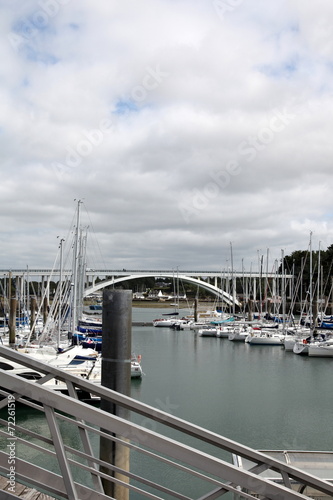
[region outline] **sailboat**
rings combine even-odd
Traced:
[[[179,287],[178,272],[177,268],[177,290],[176,287],[176,281],[173,273],[173,297],[176,301],[172,303],[175,308],[173,312],[169,313],[162,314],[163,318],[157,318],[152,321],[154,327],[159,327],[157,328],[166,327],[172,327],[176,324],[181,324],[178,319],[179,313]]]
[[[312,244],[312,232],[310,232],[309,251],[309,262],[310,272],[309,274],[310,278],[308,295],[309,297],[309,336],[305,338],[300,338],[296,340],[293,349],[293,353],[300,355],[308,355],[309,348],[309,344],[313,341],[313,335],[317,335],[315,331],[316,324],[316,320],[314,315],[313,306],[313,277]]]

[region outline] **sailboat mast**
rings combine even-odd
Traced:
[[[61,328],[62,322],[62,295],[63,269],[63,243],[64,239],[60,239],[60,265],[59,286],[59,296],[58,317],[58,331],[57,346],[59,349],[60,343]]]
[[[318,261],[318,278],[317,297],[319,297],[319,301],[317,298],[318,309],[319,311],[320,322],[322,322],[322,297],[323,297],[322,293],[323,293],[322,287],[322,283],[321,264],[321,242],[319,241]]]
[[[73,334],[77,327],[77,304],[78,272],[78,254],[79,246],[78,242],[79,238],[80,213],[80,204],[83,202],[80,200],[78,200],[77,213],[77,217],[75,235],[74,245],[73,258],[73,287],[72,320],[72,328]]]
[[[234,317],[235,315],[235,308],[236,292],[234,278],[233,258],[233,256],[232,241],[231,243],[230,241],[231,262],[231,273],[232,291],[233,302],[232,309],[232,313]]]
[[[285,327],[286,309],[286,295],[285,276],[284,256],[284,252],[282,248],[281,253],[282,270],[281,268],[282,274],[282,294],[281,292],[282,298],[282,314],[283,328],[283,332],[285,331]]]
[[[312,285],[313,287],[312,280],[313,265],[312,260],[312,232],[310,232],[310,241],[309,245],[310,259],[310,273],[309,294],[309,305],[310,323],[310,327],[311,333],[313,330],[313,290]]]

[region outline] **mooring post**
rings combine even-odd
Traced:
[[[197,322],[198,320],[198,298],[196,297],[194,301],[194,322]]]
[[[14,347],[16,343],[16,317],[17,299],[15,298],[11,298],[10,301],[9,323],[8,325],[9,327],[9,345],[10,347]]]
[[[45,296],[43,300],[43,324],[45,325],[47,320],[48,314],[48,297]]]
[[[103,334],[102,347],[102,360],[101,383],[104,386],[121,393],[130,396],[131,370],[131,339],[132,317],[132,290],[104,290],[103,295],[103,304],[102,327]],[[123,445],[102,437],[100,443],[100,459],[124,470],[129,471],[129,448]],[[103,480],[105,493],[119,500],[129,500],[129,488],[107,480]],[[122,418],[128,418],[128,410],[102,399],[100,408]],[[130,482],[127,476],[117,473],[111,474],[107,468],[100,468],[106,473],[126,483]]]
[[[253,319],[253,302],[250,298],[248,301],[248,321],[252,321]]]
[[[30,308],[31,312],[30,317],[30,330],[33,337],[35,334],[35,326],[36,312],[37,304],[36,299],[35,297],[31,297],[30,302]]]

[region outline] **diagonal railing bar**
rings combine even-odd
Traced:
[[[20,433],[25,434],[30,437],[33,438],[37,439],[49,445],[53,445],[53,441],[49,438],[36,433],[36,432],[32,431],[29,429],[20,426],[16,424],[15,427],[16,433]],[[2,424],[5,426],[7,425],[7,421],[0,419],[0,424]],[[7,434],[3,431],[0,431],[2,435],[3,435]],[[17,436],[17,440],[21,439],[21,438]],[[31,444],[31,441],[29,441],[29,444]],[[47,450],[47,448],[44,449]]]
[[[112,441],[120,443],[123,445],[135,450],[139,450],[141,454],[145,454],[157,460],[166,464],[171,465],[184,472],[189,472],[198,478],[204,479],[209,482],[216,484],[220,484],[218,481],[203,475],[197,471],[194,471],[181,464],[176,464],[169,459],[160,456],[153,453],[149,450],[146,450],[134,444],[127,441],[124,441],[112,435]],[[108,464],[100,459],[94,458],[95,463],[108,468],[113,471],[121,472],[121,469],[113,465]],[[139,480],[146,485],[153,486],[152,482],[131,473],[132,472],[127,472],[128,478]],[[65,445],[65,449],[71,453],[83,458],[87,458],[86,454]],[[166,492],[170,494],[171,490],[167,489],[155,484],[155,489]],[[107,437],[111,439],[109,435],[100,430],[94,429],[96,434],[98,433],[101,436]],[[225,494],[229,491],[238,491],[232,485],[228,485],[228,489],[225,490]],[[181,495],[177,495],[174,491],[173,495],[177,498],[186,498]],[[88,469],[82,464],[75,463],[80,468]],[[68,418],[61,416],[59,417],[64,420],[73,421]],[[86,429],[94,430],[90,427],[85,425]],[[220,487],[219,489],[220,493],[222,491]]]
[[[134,412],[187,434],[237,455],[244,457],[251,461],[261,463],[268,463],[270,469],[281,472],[281,466],[288,474],[288,469],[292,474],[296,469],[267,455],[263,454],[229,439],[190,423],[163,411],[132,399],[129,397],[101,386],[97,386],[78,377],[68,374],[64,371],[32,359],[25,355],[20,354],[10,349],[0,346],[0,354],[7,355],[11,360],[22,363],[22,355],[26,365],[32,367],[38,371],[48,372],[48,370],[57,378],[65,382],[70,380],[76,387],[110,401]]]
[[[79,431],[82,444],[85,451],[88,456],[93,457],[94,455],[93,451],[87,430],[82,426],[78,424],[85,422],[82,420],[77,420],[78,427],[78,431]],[[96,473],[91,473],[92,480],[97,491],[103,492],[104,490],[101,479]],[[69,394],[72,398],[77,399],[77,393],[72,383],[68,385]],[[96,465],[94,461],[88,459],[88,463],[89,463],[91,467],[96,469]]]
[[[40,440],[49,445],[53,445],[53,441],[51,439],[47,438],[20,426],[16,426],[16,433],[24,433],[35,439]],[[29,442],[17,436],[16,440],[21,443],[27,445],[41,453],[47,453],[55,457],[56,453],[50,449],[44,448],[30,441]],[[92,463],[91,457],[93,457],[93,453],[85,453],[75,449],[67,445],[63,445],[66,451],[85,459]],[[81,421],[78,421],[78,428],[85,431],[91,430],[100,435],[109,436],[101,431],[92,428]],[[152,487],[154,483],[134,474],[129,473],[130,478],[140,481],[144,484]],[[83,464],[77,463],[70,459],[68,461],[89,472],[96,477],[95,471]],[[113,437],[113,440],[121,443],[133,449],[139,450],[139,447],[131,443],[125,442],[118,438]],[[94,463],[92,466],[97,465],[103,465],[110,468],[110,465],[103,461],[94,457],[93,459]],[[63,415],[58,415],[59,418],[68,422],[73,423],[72,419]],[[170,492],[170,489],[154,485],[156,488],[163,492]],[[188,498],[181,495],[177,496],[177,492],[174,492],[174,497],[183,499]],[[0,418],[0,423],[7,426],[7,422]],[[113,466],[112,470],[120,472],[119,468]],[[163,458],[162,461],[172,464],[172,462]],[[0,435],[6,436],[6,433],[0,430]],[[39,408],[42,413],[44,408]],[[151,453],[147,451],[146,453],[151,455]]]
[[[82,421],[78,421],[78,426],[83,428],[87,431],[93,431],[101,436],[107,437],[113,441],[117,442],[132,449],[140,450],[140,452],[150,456],[161,462],[172,465],[185,472],[190,472],[198,478],[203,478],[215,484],[220,484],[212,478],[208,478],[196,471],[190,471],[190,469],[180,464],[176,464],[170,460],[152,453],[151,451],[140,448],[134,444],[120,439],[115,436],[109,437],[111,436],[98,429],[94,429]],[[225,484],[225,487],[214,490],[220,494],[216,495],[216,492],[214,498],[224,495],[226,493],[231,491],[235,493],[239,491],[235,486],[237,485]],[[99,459],[94,458],[94,462],[117,472],[123,472],[115,466],[106,463]],[[84,453],[65,445],[65,449],[71,453],[81,457],[87,459],[87,454]],[[148,481],[143,478],[128,472],[128,478],[139,480],[146,485],[153,486],[152,482]],[[154,487],[160,491],[171,493],[170,489],[167,489],[155,484]],[[72,419],[63,415],[57,415],[61,419],[73,423]],[[76,463],[78,467],[86,470],[92,472],[88,467],[82,464]],[[176,492],[172,492],[175,498],[189,498],[178,494]],[[255,498],[251,495],[247,494],[246,498]],[[262,468],[262,470],[266,470],[267,466]],[[207,498],[213,498],[209,495],[208,493]],[[205,496],[201,498],[206,498]]]
[[[94,384],[57,368],[38,361],[4,347],[0,347],[0,355],[47,375],[49,381],[52,377],[66,383],[70,393],[75,388],[112,402],[140,415],[211,445],[249,460],[255,465],[252,471],[246,471],[208,454],[135,424],[110,414],[79,401],[75,397],[65,396],[43,386],[3,371],[1,386],[11,393],[17,394],[18,400],[25,404],[31,404],[31,400],[40,403],[35,407],[40,409],[44,405],[54,408],[63,413],[71,415],[79,426],[81,421],[90,422],[95,427],[107,429],[111,433],[119,435],[147,449],[153,450],[155,454],[169,455],[174,466],[178,467],[178,462],[185,463],[194,476],[197,470],[206,475],[213,476],[222,489],[234,484],[252,493],[261,494],[264,490],[266,498],[275,498],[280,494],[284,500],[308,497],[290,489],[291,479],[300,484],[304,484],[333,497],[333,485],[327,482],[264,454],[223,437],[167,413],[134,400],[124,395]],[[282,485],[258,475],[263,467],[279,473],[287,485]],[[89,457],[93,464],[95,457]],[[209,476],[204,477],[209,482]],[[122,471],[125,477],[127,472]],[[2,394],[7,394],[2,389]],[[156,460],[161,458],[156,455]]]
[[[51,433],[58,460],[59,466],[63,476],[69,500],[79,500],[79,497],[77,495],[71,471],[68,465],[68,461],[67,460],[63,442],[60,431],[57,424],[53,408],[47,405],[44,405],[45,414]]]
[[[53,379],[54,377],[52,373],[48,373],[50,374],[45,374],[44,376],[37,380],[36,379],[36,384],[42,385]]]
[[[208,493],[208,494],[204,495],[197,499],[198,500],[214,500],[222,496],[230,491],[234,492],[237,496],[241,493],[240,492],[237,488],[233,488],[229,490],[228,490],[224,488],[219,488],[215,490]],[[253,500],[253,499],[257,500],[257,496],[255,496],[245,493],[242,492],[242,498],[247,498]]]
[[[74,418],[83,418],[108,431],[128,438],[132,435],[132,439],[142,443],[148,448],[152,449],[161,454],[168,454],[174,461],[182,461],[195,469],[200,469],[205,473],[220,479],[220,485],[224,486],[223,480],[226,479],[232,483],[238,484],[243,488],[259,493],[265,490],[268,496],[274,497],[283,491],[285,500],[305,497],[276,484],[269,480],[254,475],[207,454],[173,440],[129,422],[116,416],[91,407],[79,401],[70,398],[43,387],[39,387],[32,382],[23,380],[16,376],[3,373],[3,384],[13,392],[21,391],[30,398],[37,400],[42,404],[49,406],[51,401],[53,406],[59,411],[72,414]],[[64,458],[59,436],[60,463]],[[126,477],[126,470],[122,474]]]
[[[28,484],[37,489],[41,489],[48,492],[49,494],[66,499],[68,499],[68,497],[62,476],[41,468],[35,468],[37,466],[17,457],[16,464],[16,475],[17,481],[26,484]],[[93,500],[110,500],[110,497],[102,493],[97,492],[91,488],[76,482],[75,485],[80,499]],[[7,465],[8,455],[0,451],[0,475],[7,476]],[[38,473],[36,477],[36,472]]]
[[[290,479],[287,473],[283,471],[281,471],[281,474],[283,479],[284,485],[285,485],[289,488],[291,488],[292,487]]]
[[[129,471],[128,472],[128,477],[141,483],[145,485],[153,488],[165,493],[170,494],[176,498],[183,500],[190,500],[190,497],[185,496],[178,493],[172,490],[161,485],[158,485],[152,481],[151,481]],[[122,473],[122,469],[119,468],[99,459],[95,459],[96,464],[102,466],[118,473]],[[93,472],[89,467],[83,464],[75,462],[75,461],[69,458],[68,461],[73,464],[88,472]],[[80,457],[85,458],[85,454],[67,446],[65,446],[66,451],[68,451]],[[142,489],[132,486],[133,491],[144,493]],[[109,479],[109,476],[101,472],[100,476],[106,479]]]
[[[41,453],[43,453],[47,454],[56,458],[56,452],[51,449],[46,448],[35,443],[31,441],[28,441],[20,437],[16,437],[15,439],[17,443],[19,443],[37,451]],[[4,437],[7,437],[6,433],[2,431],[0,431],[0,435]],[[49,443],[53,446],[53,443],[51,439]],[[36,436],[32,436],[30,437],[34,437]]]
[[[266,464],[260,463],[256,465],[255,466],[250,468],[249,470],[254,473],[258,474],[267,470],[268,468],[269,470],[269,464]]]

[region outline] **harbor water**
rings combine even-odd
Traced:
[[[331,429],[333,418],[333,388],[332,379],[333,359],[310,358],[283,351],[283,346],[253,346],[240,342],[232,342],[225,338],[201,337],[193,331],[179,331],[167,328],[158,328],[151,326],[132,326],[132,351],[142,356],[143,380],[131,380],[131,396],[135,399],[167,412],[247,446],[260,450],[288,450],[333,451],[333,436]],[[131,457],[131,472],[145,476],[148,469],[152,481],[160,481],[190,497],[198,497],[205,492],[198,483],[186,479],[180,472],[168,472],[163,464],[150,464],[146,458],[133,453]],[[133,323],[149,322],[165,313],[166,309],[134,307],[132,311]],[[17,424],[29,419],[29,427],[41,434],[45,434],[43,419],[31,412],[17,411]],[[69,446],[75,447],[78,436],[69,431],[67,438]],[[147,427],[147,421],[137,415],[135,423]],[[136,500],[146,498],[134,492],[129,498]],[[44,466],[37,454],[31,459],[40,466]],[[59,472],[57,465],[49,463],[46,468]],[[191,438],[188,437],[187,444],[192,445]],[[171,430],[169,436],[174,437]]]
[[[166,328],[143,327],[133,327],[132,338],[132,349],[142,355],[142,364],[145,375],[141,382],[132,384],[132,397],[155,407],[170,404],[170,413],[255,449],[322,450],[333,451],[333,434],[331,430],[333,419],[333,358],[311,358],[284,351],[283,346],[266,346],[250,345],[243,342],[232,342],[225,338],[201,337],[193,331],[179,331]],[[148,321],[160,316],[166,310],[133,308],[133,319],[137,321]]]

